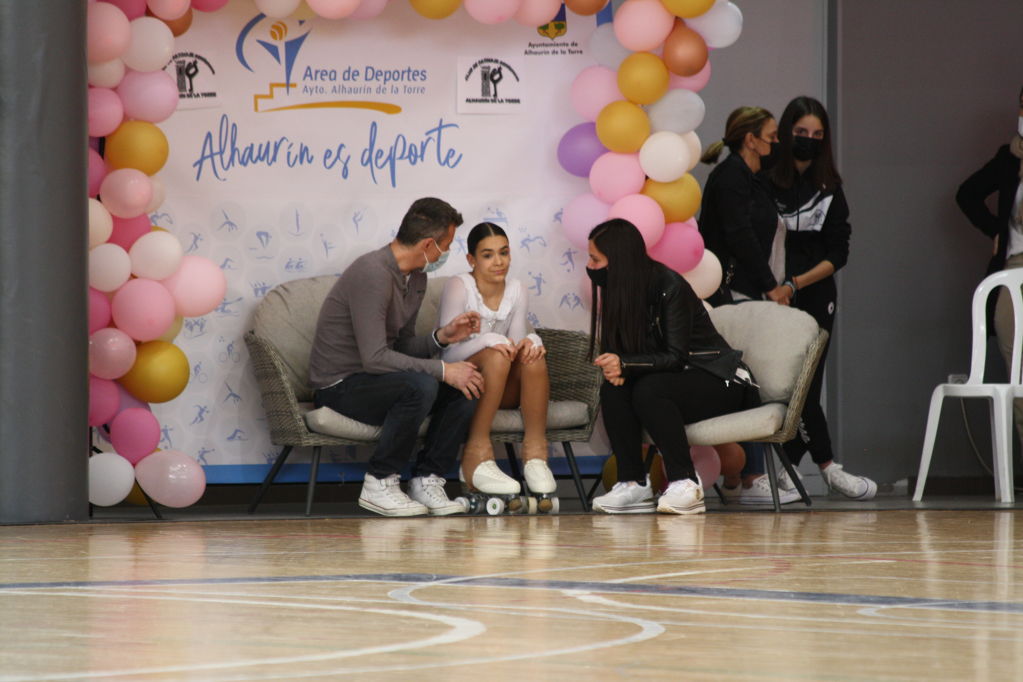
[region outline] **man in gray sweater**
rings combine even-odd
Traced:
[[[462,505],[447,498],[444,475],[453,468],[483,387],[483,377],[470,362],[445,363],[437,357],[441,349],[479,331],[479,313],[467,311],[427,336],[415,336],[416,319],[426,291],[427,273],[443,265],[462,216],[446,202],[433,197],[416,200],[405,214],[394,241],[355,260],[333,286],[320,311],[310,359],[310,384],[315,388],[315,407],[325,406],[360,422],[382,426],[380,439],[371,458],[359,500],[361,507],[386,516],[443,515],[466,511]],[[418,454],[407,496],[400,488],[400,472],[412,455],[420,425],[432,414],[423,449]]]

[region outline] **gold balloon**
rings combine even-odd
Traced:
[[[650,471],[651,486],[653,491],[659,493],[664,491],[667,485],[665,469],[663,463],[663,459],[660,453],[656,453],[654,459],[653,465]],[[602,471],[602,480],[605,490],[610,490],[618,480],[616,456],[613,453],[605,462]],[[649,451],[649,446],[644,446],[643,451],[644,465],[647,459]]]
[[[185,33],[191,26],[193,19],[193,13],[190,6],[185,13],[180,17],[176,19],[170,20],[156,17],[161,21],[167,25],[171,30],[173,36],[177,37]],[[148,7],[145,13],[149,16],[155,16]]]
[[[178,396],[186,388],[189,377],[189,365],[186,355],[174,344],[160,340],[154,340],[138,345],[135,363],[129,371],[117,381],[136,398],[145,402],[154,403],[166,402]]]
[[[607,5],[609,0],[565,0],[566,7],[576,14],[585,16],[595,14],[601,10]]]
[[[682,222],[694,216],[699,208],[703,196],[698,182],[691,174],[687,173],[679,179],[668,183],[661,183],[648,178],[641,193],[655,200],[664,212],[666,223]]]
[[[689,27],[681,20],[676,20],[676,24],[664,43],[663,52],[663,61],[669,71],[681,76],[693,76],[700,72],[706,64],[708,59],[708,48],[703,37]]]
[[[125,168],[135,168],[148,175],[156,174],[165,164],[169,153],[168,141],[161,129],[152,123],[139,120],[129,120],[124,122],[106,138],[105,161],[110,170]]]
[[[461,3],[461,0],[410,0],[411,5],[415,11],[427,18],[434,19],[443,19],[449,16],[457,10]]]
[[[157,339],[163,341],[170,343],[175,339],[182,329],[183,323],[183,317],[179,315],[175,317],[174,321],[165,333]]]
[[[660,0],[666,9],[676,16],[683,18],[691,18],[699,16],[708,11],[714,4],[715,0]]]
[[[637,153],[650,134],[650,122],[647,113],[639,106],[631,102],[623,100],[618,100],[605,106],[598,115],[596,122],[596,129],[599,140],[608,150],[620,153]]]
[[[130,492],[123,501],[124,502],[136,506],[147,506],[148,503],[138,483],[135,482]]]
[[[657,101],[667,92],[669,85],[669,72],[661,58],[648,52],[640,52],[629,55],[620,65],[617,76],[618,88],[626,98],[632,102],[639,104],[651,104]]]

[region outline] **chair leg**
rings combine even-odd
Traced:
[[[997,394],[992,400],[992,416],[993,468],[995,476],[995,494],[998,501],[1005,503],[1012,503],[1014,499],[1012,463],[1013,417],[1013,402],[1011,393],[1007,391]]]
[[[780,512],[781,508],[779,496],[777,488],[777,479],[775,465],[772,453],[768,451],[764,453],[764,458],[767,470],[767,473],[772,495],[773,504],[775,512]]]
[[[591,502],[598,488],[602,482],[602,477],[599,477],[594,480],[593,484],[588,492],[586,496],[587,504]]]
[[[321,446],[315,446],[313,449],[309,480],[307,488],[307,496],[305,514],[307,517],[311,515],[311,510],[321,454]]]
[[[575,459],[571,444],[567,441],[562,443],[563,447],[580,501],[583,507],[583,511],[590,511],[589,502],[583,486],[577,463]]]
[[[513,478],[514,478],[522,484],[523,482],[523,477],[513,443],[507,442],[505,445],[506,454],[510,470]]]
[[[802,500],[807,507],[812,506],[812,501],[796,471],[795,467],[785,452],[781,444],[773,444],[774,450],[801,497]]]
[[[249,514],[253,514],[260,503],[263,497],[282,467],[292,450],[292,446],[289,445],[284,447],[275,460],[270,470],[264,479],[258,492],[255,498],[247,510]]]
[[[944,395],[941,386],[937,386],[932,394],[926,427],[925,436],[914,494],[912,499],[915,503],[921,501],[931,461],[939,423]]]
[[[715,481],[713,487],[720,501],[723,505],[727,504],[724,494],[719,485]]]

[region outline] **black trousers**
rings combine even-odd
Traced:
[[[643,430],[647,432],[663,456],[668,481],[690,478],[697,480],[685,432],[685,425],[742,409],[747,387],[733,381],[727,383],[697,367],[677,372],[661,372],[642,375],[634,379],[630,378],[619,388],[605,381],[600,388],[603,420],[617,462],[618,480],[645,483],[647,471],[642,459]]]
[[[798,465],[804,454],[809,451],[814,462],[818,464],[826,463],[834,458],[832,444],[826,419],[821,403],[821,395],[826,361],[830,343],[830,337],[811,382],[803,411],[799,430],[795,438],[784,445],[785,452],[792,461],[794,465]],[[793,301],[792,306],[808,313],[816,320],[819,326],[830,333],[833,329],[837,300],[837,289],[832,276],[804,289],[800,290]]]

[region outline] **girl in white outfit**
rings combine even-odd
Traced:
[[[472,272],[452,277],[444,286],[438,321],[442,325],[463,312],[476,311],[481,315],[480,332],[445,348],[441,356],[445,362],[470,361],[478,367],[484,378],[484,390],[471,423],[461,465],[462,478],[476,491],[492,494],[517,494],[520,490],[519,483],[502,472],[496,464],[490,438],[492,421],[498,409],[520,408],[525,428],[522,450],[526,483],[532,493],[553,493],[557,485],[547,465],[546,419],[549,395],[549,381],[545,359],[546,351],[539,336],[530,332],[526,321],[527,291],[519,280],[507,277],[511,260],[509,242],[503,229],[491,223],[480,223],[473,228],[467,239],[467,259]]]

